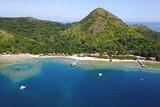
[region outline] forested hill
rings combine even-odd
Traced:
[[[9,34],[13,35],[15,39],[15,43],[10,45],[10,46],[5,47],[1,45],[0,48],[0,52],[9,52],[20,53],[24,52],[35,53],[45,52],[48,53],[51,46],[49,45],[53,44],[54,40],[54,37],[60,35],[60,33],[64,30],[65,26],[65,25],[60,23],[48,21],[39,20],[31,17],[24,17],[22,18],[0,18],[0,30],[2,30],[9,33]],[[2,35],[1,33],[2,37],[4,34]],[[0,40],[3,41],[3,39]],[[2,43],[1,41],[0,44]],[[6,44],[8,43],[7,41]]]
[[[90,14],[79,22],[67,24],[63,24],[55,22],[40,20],[31,17],[15,18],[6,18],[0,17],[0,52],[27,53],[71,53],[69,54],[76,53],[82,53],[101,52],[99,53],[107,52],[111,55],[118,54],[132,54],[144,56],[151,56],[160,57],[160,34],[149,29],[144,26],[134,25],[136,26],[129,26],[122,21],[121,19],[109,12],[101,8],[96,8],[98,9],[93,10]]]

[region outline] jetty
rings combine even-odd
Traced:
[[[75,60],[77,61],[71,63],[71,65],[72,67],[77,65],[77,64],[79,60]]]
[[[141,62],[139,62],[141,61],[137,59],[138,64],[139,63],[142,68],[145,67],[147,66],[145,65]]]

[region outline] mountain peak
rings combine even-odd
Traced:
[[[99,15],[104,16],[107,14],[112,14],[106,10],[102,8],[97,8],[91,12],[91,14],[95,14]]]
[[[80,22],[81,26],[81,28],[83,28],[86,32],[86,30],[90,32],[91,33],[98,33],[105,32],[108,28],[111,29],[109,28],[115,29],[122,26],[126,25],[123,21],[116,16],[111,13],[108,11],[102,8],[97,8],[94,10],[86,17]]]
[[[93,10],[95,12],[104,12],[108,11],[102,8],[99,7]]]
[[[97,8],[93,10],[89,15],[95,15],[100,17],[100,16],[105,18],[109,17],[107,18],[113,18],[117,19],[119,18],[110,12],[102,8]]]

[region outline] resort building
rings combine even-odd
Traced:
[[[87,56],[92,57],[94,57],[99,58],[100,56],[100,54],[98,53],[92,53]]]
[[[146,57],[138,56],[136,56],[137,59],[142,60],[146,60]]]
[[[150,60],[155,61],[156,61],[156,58],[154,57],[149,57]]]

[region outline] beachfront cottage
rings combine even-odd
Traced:
[[[39,54],[39,56],[44,56],[44,54]]]
[[[137,59],[142,60],[146,60],[146,57],[136,56]]]
[[[56,53],[52,53],[53,56],[57,54]]]
[[[92,53],[87,56],[92,57],[94,57],[99,58],[100,56],[100,54],[98,53]]]
[[[86,56],[82,53],[77,55],[80,57],[82,57]]]
[[[7,55],[7,53],[2,53],[2,55]]]
[[[156,58],[154,57],[149,57],[149,60],[156,61]]]
[[[71,56],[78,57],[78,54],[74,54]]]
[[[48,56],[52,56],[52,53],[48,53]]]

